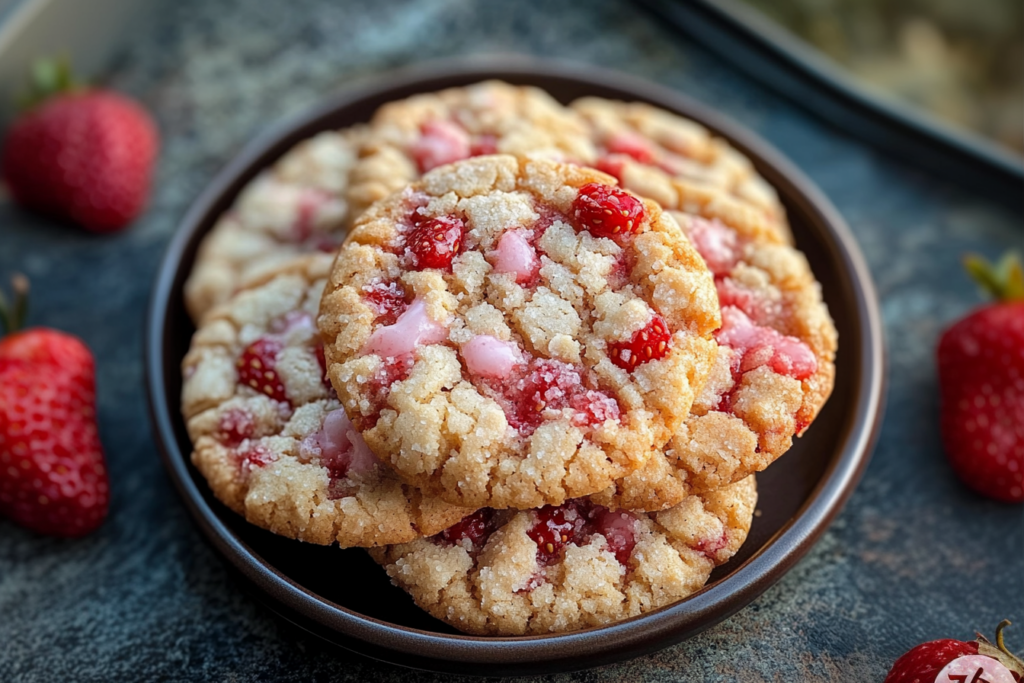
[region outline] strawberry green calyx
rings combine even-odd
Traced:
[[[16,332],[22,328],[27,317],[28,303],[29,281],[24,275],[17,273],[12,278],[13,300],[9,305],[1,289],[0,292],[0,337]]]
[[[76,89],[80,86],[74,81],[69,61],[64,57],[38,59],[31,65],[29,89],[19,97],[18,105],[25,110],[32,108],[58,94],[69,92]]]
[[[999,302],[1024,301],[1024,271],[1019,256],[1013,251],[1004,255],[997,263],[993,264],[980,255],[970,254],[964,258],[964,266],[973,279],[978,283],[987,294]]]
[[[1012,623],[1008,619],[1004,619],[996,628],[996,642],[995,646],[983,634],[977,633],[978,650],[979,654],[987,656],[997,660],[1008,669],[1019,677],[1024,677],[1024,662],[1006,648],[1003,636],[1004,629]]]

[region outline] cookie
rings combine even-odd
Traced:
[[[243,189],[231,208],[222,215],[200,245],[194,267],[185,285],[185,304],[190,315],[197,324],[206,312],[218,304],[227,301],[236,291],[298,255],[319,250],[332,251],[341,242],[350,217],[348,194],[349,176],[357,160],[358,144],[365,132],[362,126],[343,131],[322,133],[299,144]]]
[[[512,85],[498,81],[487,81],[472,85],[419,95],[383,105],[373,116],[352,180],[350,199],[356,213],[405,186],[433,168],[470,157],[497,153],[538,156],[560,160],[586,160],[594,157],[595,149],[583,120],[538,88]]]
[[[561,506],[529,511],[494,511],[486,507],[440,534],[401,545],[371,549],[371,556],[385,567],[393,582],[411,595],[416,604],[435,617],[468,634],[505,636],[542,635],[605,625],[654,610],[682,600],[704,586],[714,568],[734,556],[750,530],[757,498],[754,476],[726,488],[689,498],[670,510],[654,513],[615,511],[587,502],[571,501]]]
[[[324,336],[329,376],[349,414],[374,453],[388,461],[404,480],[453,504],[469,507],[539,507],[598,492],[643,464],[680,426],[713,363],[719,310],[711,274],[678,225],[655,204],[615,188],[610,177],[590,169],[543,160],[497,155],[470,159],[431,171],[418,183],[376,205],[360,217],[339,254],[323,297],[318,325]]]
[[[623,187],[659,202],[665,210],[679,210],[719,220],[752,237],[788,243],[792,241],[784,210],[773,187],[756,173],[750,161],[724,140],[714,136],[700,124],[675,114],[644,103],[629,103],[589,97],[574,101],[569,107],[587,121],[598,154],[584,162],[618,178]]]
[[[321,340],[314,321],[332,258],[320,254],[294,259],[211,311],[195,334],[183,364],[182,409],[193,445],[192,460],[218,499],[252,523],[280,535],[314,543],[365,546],[400,543],[444,529],[471,512],[425,496],[401,482],[373,456],[351,424],[324,374]]]
[[[690,416],[662,454],[652,457],[646,465],[592,499],[601,504],[632,509],[656,510],[668,508],[693,492],[719,488],[765,468],[790,448],[794,436],[802,434],[815,418],[832,391],[837,332],[822,298],[820,289],[803,254],[788,246],[744,238],[720,222],[677,213],[676,217],[714,274],[724,323],[715,335],[719,345],[715,368],[692,406]]]

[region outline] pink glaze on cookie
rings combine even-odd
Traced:
[[[524,283],[535,277],[539,268],[539,261],[534,246],[530,243],[528,230],[511,230],[504,233],[499,240],[497,247],[492,256],[494,270],[499,273],[515,273],[517,283]]]
[[[623,131],[610,138],[606,144],[607,151],[612,154],[621,154],[626,155],[641,163],[650,164],[654,157],[654,152],[646,138],[630,131]]]
[[[738,242],[736,232],[726,227],[718,220],[711,221],[702,219],[693,219],[689,233],[689,237],[698,251],[704,259],[712,273],[719,276],[728,274],[738,262]]]
[[[411,354],[418,346],[440,343],[447,338],[448,332],[446,327],[433,321],[427,313],[425,301],[417,298],[398,318],[394,324],[377,329],[370,337],[363,350],[363,354],[375,354],[386,358],[390,358]]]
[[[769,366],[774,372],[800,380],[807,379],[817,371],[817,361],[815,355],[807,345],[795,337],[785,336],[771,328],[758,326],[740,309],[730,306],[722,308],[722,327],[714,334],[718,342],[737,351],[733,370],[734,374],[746,372],[765,365]]]
[[[472,151],[470,136],[463,128],[454,122],[443,120],[435,120],[423,124],[421,128],[421,136],[414,142],[410,151],[412,156],[416,161],[422,174],[433,168],[469,157]]]
[[[488,378],[501,379],[507,378],[512,372],[515,366],[523,362],[523,355],[514,343],[503,341],[489,335],[478,335],[462,346],[461,351],[470,372],[475,375]]]
[[[307,436],[300,445],[300,453],[307,459],[317,458],[322,466],[328,469],[332,480],[350,479],[371,472],[378,462],[363,439],[345,413],[344,409],[337,409],[327,414],[320,430]],[[331,491],[338,491],[337,487],[332,487]]]

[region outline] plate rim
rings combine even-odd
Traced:
[[[191,516],[221,556],[257,591],[257,597],[278,615],[328,642],[393,664],[443,672],[480,673],[473,670],[485,664],[489,675],[577,670],[645,654],[690,637],[739,611],[782,577],[820,538],[853,492],[868,463],[880,431],[885,400],[886,358],[880,311],[871,274],[855,238],[838,211],[806,175],[765,140],[710,107],[672,89],[620,72],[579,64],[512,55],[451,59],[381,73],[338,91],[296,115],[285,118],[256,135],[221,168],[185,212],[162,257],[149,300],[144,332],[144,362],[148,408],[162,462]],[[443,634],[403,626],[368,617],[326,600],[284,576],[235,536],[206,501],[189,470],[188,458],[178,446],[172,416],[178,413],[177,404],[166,401],[164,326],[185,254],[197,245],[202,225],[235,184],[266,166],[255,164],[291,136],[336,111],[393,92],[445,80],[462,79],[469,83],[490,78],[560,80],[615,89],[692,118],[727,140],[751,159],[760,174],[824,227],[824,242],[837,254],[851,278],[841,280],[856,304],[861,353],[857,360],[860,371],[854,382],[855,415],[831,462],[792,519],[730,575],[675,604],[615,624],[564,634],[516,637],[485,637]],[[320,627],[330,629],[340,640],[320,632]]]

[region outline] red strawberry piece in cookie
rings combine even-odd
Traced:
[[[377,319],[381,324],[390,325],[394,323],[407,307],[404,290],[397,282],[378,281],[363,287],[364,296],[376,313]]]
[[[596,237],[620,238],[633,234],[639,227],[644,217],[643,203],[630,193],[609,185],[592,183],[581,186],[572,206],[572,213],[578,229],[588,231]]]
[[[663,358],[668,352],[671,335],[665,322],[661,317],[656,315],[643,329],[639,330],[626,342],[614,342],[609,345],[609,356],[614,364],[628,371],[635,369],[638,365]]]
[[[244,350],[236,363],[239,383],[246,385],[263,394],[277,401],[284,403],[288,402],[286,390],[275,369],[278,354],[283,349],[283,344],[277,339],[273,337],[265,337],[255,341]]]
[[[421,270],[429,268],[450,269],[452,261],[459,251],[465,230],[464,222],[455,216],[442,216],[419,221],[410,232],[407,239],[407,247],[414,269]]]
[[[605,146],[609,154],[621,154],[626,155],[640,163],[647,164],[651,163],[654,157],[654,151],[649,141],[641,135],[624,130],[608,139]]]
[[[586,519],[576,500],[560,506],[546,506],[536,511],[534,524],[526,533],[537,545],[538,562],[543,566],[547,566],[561,559],[562,551],[567,544],[577,542],[586,523]]]
[[[435,536],[434,541],[442,545],[449,546],[459,545],[464,547],[467,541],[471,550],[475,552],[483,548],[488,538],[498,528],[498,520],[494,510],[490,508],[483,508]]]
[[[1024,502],[1024,270],[1016,258],[1008,257],[995,268],[976,256],[967,262],[972,273],[996,298],[998,302],[978,309],[942,333],[937,352],[941,405],[941,428],[948,459],[959,478],[974,490],[993,499],[1014,503]]]
[[[224,411],[221,415],[219,421],[219,438],[226,446],[233,447],[237,446],[254,435],[256,425],[254,416],[247,410],[239,408],[232,408]]]

